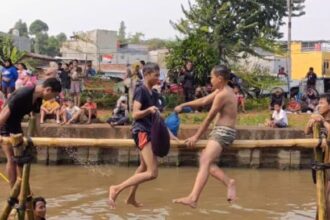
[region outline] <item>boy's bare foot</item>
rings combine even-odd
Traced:
[[[194,201],[189,197],[181,197],[183,198],[175,199],[171,202],[181,204],[183,205],[186,205],[192,208],[196,208],[197,207],[197,203]]]
[[[236,199],[236,186],[234,178],[233,180],[232,178],[229,182],[228,186],[227,187],[227,200],[229,203],[233,203]]]
[[[137,208],[143,207],[143,204],[139,202],[138,202],[134,199],[132,198],[130,198],[126,200],[126,204],[128,205],[132,205]]]
[[[113,186],[110,186],[109,191],[109,197],[108,204],[110,208],[111,209],[115,209],[116,207],[115,201],[117,196],[117,192],[115,190]]]

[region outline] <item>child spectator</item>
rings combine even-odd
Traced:
[[[18,89],[26,85],[28,79],[29,79],[27,72],[27,68],[25,64],[23,63],[18,63],[17,67],[18,77],[18,78],[15,83],[15,89]]]
[[[74,100],[74,104],[77,106],[80,106],[80,97],[82,89],[82,81],[83,77],[82,73],[82,69],[81,67],[77,67],[72,69],[70,77],[71,77],[71,86],[70,91],[72,95]]]
[[[45,220],[46,218],[46,202],[44,198],[42,197],[37,197],[33,199],[33,207],[34,219],[37,220]]]
[[[88,119],[87,123],[90,124],[92,119],[95,119],[97,116],[97,104],[94,102],[93,101],[91,97],[87,97],[86,103],[81,107],[82,112],[88,117]]]
[[[60,106],[58,102],[54,99],[52,99],[45,101],[44,102],[41,107],[40,116],[41,116],[40,121],[41,124],[43,124],[45,119],[48,117],[52,117],[50,118],[56,117],[56,123],[60,124]]]
[[[112,126],[120,125],[124,125],[129,122],[128,113],[127,97],[125,96],[121,96],[117,101],[116,107],[113,111],[112,117],[111,117],[106,121]]]
[[[269,108],[270,110],[274,110],[274,104],[277,103],[281,105],[281,108],[283,108],[285,101],[284,93],[279,89],[278,88],[275,92],[275,93],[272,94],[271,99],[270,105]]]
[[[294,97],[291,97],[290,100],[287,105],[287,111],[288,111],[292,113],[299,113],[301,109],[301,106],[299,102],[297,101],[296,100]]]
[[[274,106],[274,110],[271,119],[266,122],[266,126],[273,128],[284,128],[288,126],[288,120],[286,112],[283,110],[280,103],[275,103]]]
[[[63,120],[62,124],[69,124],[78,122],[79,118],[81,114],[81,109],[77,106],[75,106],[73,100],[69,99],[66,103],[67,106],[62,113],[62,116]]]
[[[239,112],[239,109],[241,109],[243,113],[246,113],[245,106],[245,100],[244,96],[241,92],[239,86],[235,85],[234,87],[234,91],[235,95],[237,97],[238,109]]]

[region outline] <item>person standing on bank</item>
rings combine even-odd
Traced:
[[[219,115],[216,125],[210,135],[205,149],[200,156],[200,167],[191,193],[186,197],[173,200],[173,202],[189,206],[193,208],[197,208],[197,203],[202,191],[206,184],[210,174],[218,180],[222,182],[227,188],[227,199],[230,203],[236,199],[236,194],[235,181],[227,176],[216,164],[215,162],[220,156],[224,149],[229,149],[236,137],[236,130],[235,128],[237,116],[237,99],[232,88],[228,84],[230,77],[230,72],[227,67],[223,65],[219,65],[214,67],[211,73],[211,83],[214,89],[214,92],[207,96],[190,102],[184,103],[174,108],[177,113],[179,113],[186,107],[196,108],[200,106],[205,106],[212,103],[212,106],[207,116],[197,131],[195,135],[185,140],[188,148],[194,147],[196,143],[202,135],[208,128],[210,124],[217,115]]]
[[[4,108],[0,113],[0,132],[1,136],[7,137],[11,134],[16,134],[23,133],[21,125],[22,120],[24,116],[31,113],[39,113],[42,104],[42,100],[49,100],[55,98],[61,91],[61,85],[59,81],[55,78],[49,78],[44,81],[42,85],[38,85],[34,87],[25,87],[15,91],[10,97],[5,104]],[[7,161],[6,168],[7,174],[9,178],[10,182],[10,186],[12,187],[16,181],[17,176],[21,176],[21,167],[18,167],[16,163],[14,162],[13,157],[14,156],[12,146],[6,144],[2,144],[2,148],[6,156]],[[38,116],[35,118],[40,119]]]

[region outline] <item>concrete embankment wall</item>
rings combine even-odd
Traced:
[[[276,168],[285,169],[292,168],[296,169],[303,168],[309,168],[312,160],[313,153],[311,149],[294,149],[290,150],[276,149],[235,150],[231,149],[226,149],[218,162],[221,167],[242,167],[265,168]],[[46,148],[37,148],[36,163],[51,165],[70,164],[81,164],[85,165],[92,164],[104,164],[137,165],[139,162],[138,151],[134,148],[113,149],[97,148]],[[103,138],[114,138],[131,139],[130,127],[126,126],[113,128],[106,124],[79,125],[61,126],[54,124],[43,124],[41,128],[40,136],[47,137]],[[282,139],[311,138],[305,136],[302,130],[289,128],[283,129],[273,129],[257,127],[238,127],[238,139],[245,140]],[[167,157],[159,159],[160,164],[167,166],[197,166],[200,152],[195,150],[180,150],[172,149]],[[182,126],[179,133],[179,138],[184,139],[194,134],[199,126]],[[0,150],[0,161],[4,163],[5,159],[3,152]],[[208,139],[206,133],[201,139]],[[26,128],[26,123],[23,127]]]

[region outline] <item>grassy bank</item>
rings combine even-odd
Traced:
[[[246,113],[240,113],[238,117],[238,125],[245,126],[263,126],[263,124],[267,118],[270,118],[272,112],[264,110],[266,111],[253,111]],[[310,116],[309,114],[288,114],[289,123],[289,127],[300,128],[304,128]],[[184,124],[199,124],[203,121],[207,114],[208,113],[183,113],[185,114],[180,114],[181,123]],[[107,118],[111,116],[111,110],[100,110],[99,113],[99,117],[103,123],[104,122],[105,122]],[[170,112],[165,112],[163,116],[167,116]]]

